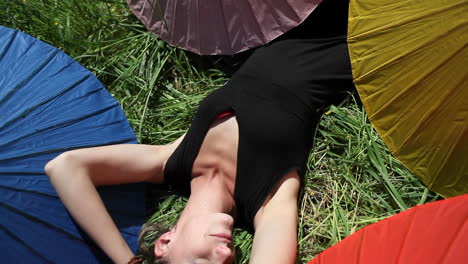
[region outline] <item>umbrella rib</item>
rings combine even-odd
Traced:
[[[354,35],[351,34],[352,30],[350,31],[350,35],[348,38],[348,42],[352,43],[354,41],[359,41],[360,38],[380,34],[389,30],[399,25],[403,24],[407,24],[411,22],[415,22],[421,20],[421,18],[425,18],[432,17],[436,14],[439,14],[451,9],[456,9],[467,4],[468,2],[463,2],[442,8],[433,9],[433,12],[427,12],[420,16],[415,17],[411,16],[410,18],[394,21],[396,22],[386,24],[377,28],[372,29],[362,33]],[[352,18],[356,20],[356,17]]]
[[[165,9],[163,13],[163,11],[161,8],[161,6],[160,1],[157,0],[153,1],[149,1],[151,0],[147,1],[146,0],[145,5],[147,2],[150,6],[151,12],[150,17],[154,17],[155,16],[154,14],[155,12],[160,15],[161,21],[161,27],[159,28],[159,32],[158,36],[161,37],[163,32],[164,27],[168,33],[166,18],[165,20]],[[147,20],[148,27],[149,29],[150,21],[152,20]],[[141,15],[141,20],[145,20],[143,15]],[[165,6],[167,10],[167,2]],[[152,4],[155,3],[154,5]]]
[[[2,202],[0,202],[0,206],[12,212],[22,216],[30,220],[34,221],[54,230],[63,234],[69,238],[73,240],[81,242],[85,244],[87,244],[84,239],[78,237],[70,233],[63,229],[53,225],[41,219],[27,213],[19,210]]]
[[[233,47],[233,43],[231,42],[231,38],[227,29],[226,17],[222,3],[225,0],[218,0],[217,2],[219,6],[222,18],[223,25],[226,30],[224,30],[225,32],[226,37],[229,45],[232,51]]]
[[[446,254],[444,254],[441,260],[436,262],[437,263],[442,263],[442,264],[446,263],[446,260],[449,254],[448,254],[451,248],[456,244],[455,241],[462,235],[466,233],[461,232],[457,232],[455,236],[455,237],[450,240],[450,243],[445,250],[441,250],[441,252],[446,252]],[[464,221],[458,228],[459,231],[463,229],[463,228],[468,222],[468,221]],[[468,217],[468,216],[465,216],[465,220]],[[440,208],[439,209],[440,211]]]
[[[65,89],[64,89],[55,95],[27,109],[20,114],[15,118],[5,123],[1,126],[0,125],[0,130],[4,129],[19,119],[20,119],[32,111],[41,106],[48,103],[49,102],[62,95],[74,88],[86,80],[91,76],[87,75],[75,82],[71,85]],[[102,87],[98,89],[102,89]]]
[[[408,226],[407,230],[404,235],[404,239],[400,239],[401,243],[400,249],[398,251],[398,255],[396,263],[400,263],[403,261],[401,260],[403,249],[405,248],[405,244],[408,239],[409,232],[415,221],[415,218],[418,211],[419,213],[419,209],[420,208],[416,207],[411,211],[410,217],[411,217],[409,221],[410,222]],[[408,217],[409,219],[409,216]]]
[[[411,129],[405,138],[400,145],[400,146],[404,146],[409,140],[416,132],[416,128],[419,127],[423,126],[422,124],[427,118],[427,116],[431,116],[431,114],[429,114],[435,112],[434,111],[438,110],[438,108],[433,108],[433,109],[430,113],[426,113],[420,120],[421,120],[418,124],[413,126],[413,129]],[[379,109],[384,109],[386,108],[394,102],[399,100],[399,98],[404,97],[406,93],[402,92],[390,100]],[[419,84],[419,80],[424,78],[427,76],[432,74],[437,68],[441,67],[443,66],[439,66],[426,74],[422,76],[416,81],[407,87],[410,88],[416,86],[418,82]],[[454,87],[459,86],[460,86],[467,81],[468,75],[467,75]],[[457,53],[456,52],[451,56],[449,57],[443,62],[446,63],[452,58],[455,57]],[[374,118],[381,110],[377,110],[371,117],[370,115],[370,120],[373,120]],[[445,98],[453,97],[455,95],[451,94],[446,94]],[[400,148],[400,147],[396,148],[395,149],[396,154]]]
[[[429,39],[425,42],[403,53],[401,53],[397,56],[396,56],[384,63],[374,68],[368,72],[354,79],[355,83],[358,84],[363,81],[368,77],[372,77],[372,75],[381,71],[386,68],[391,66],[399,62],[400,59],[404,58],[413,53],[421,49],[430,45],[435,42],[439,39],[439,36],[434,36],[433,38]],[[468,23],[464,23],[456,26],[446,32],[446,35],[461,28],[463,28],[464,24]],[[468,44],[464,44],[460,49],[464,48]]]
[[[10,186],[0,185],[0,188],[16,192],[26,193],[53,198],[58,199],[58,196],[40,192],[38,191],[30,190],[15,188]],[[116,209],[108,209],[109,212],[113,215],[119,215],[128,216],[139,217],[143,215],[136,213],[130,214],[129,212]],[[22,214],[22,211],[18,210],[13,211],[22,215],[25,216],[27,215]],[[125,230],[122,230],[123,233],[126,233],[130,235],[135,235],[130,232],[126,232]],[[14,207],[7,206],[9,205],[4,205],[5,208],[12,210],[10,209]],[[30,217],[27,216],[29,218],[35,218],[34,216],[30,216]],[[3,205],[0,201],[0,206],[2,206]],[[64,231],[62,231],[66,233],[68,232]]]
[[[4,47],[1,53],[0,54],[0,61],[3,60],[3,59],[5,55],[11,47],[11,46],[13,42],[16,38],[18,34],[18,32],[16,29],[11,35]],[[3,28],[2,26],[1,28]]]
[[[282,23],[279,22],[279,18],[278,18],[279,16],[272,15],[272,16],[275,21],[277,25]],[[264,0],[264,4],[265,2],[266,6],[270,6],[267,4],[270,4],[269,0]],[[270,40],[271,35],[271,34],[265,38],[268,38],[267,42],[268,41],[270,41],[275,38],[271,38]],[[273,32],[274,32],[274,30],[270,31]],[[297,15],[296,13],[296,17],[298,17]],[[300,21],[300,17],[298,20]],[[273,9],[273,10],[277,11],[274,9]],[[274,0],[277,1],[279,0]],[[290,7],[289,4],[288,6]]]
[[[292,12],[293,13],[295,14],[297,22],[301,23],[301,20],[304,19],[304,18],[299,15],[297,10],[290,5],[288,1],[283,1],[287,3],[286,4]],[[267,0],[270,1],[272,0]]]
[[[30,72],[32,73],[24,79],[11,90],[2,98],[0,100],[0,104],[4,103],[9,97],[13,95],[13,93],[28,83],[33,77],[34,76],[48,64],[50,63],[55,56],[59,53],[59,49],[54,49],[54,51],[46,58],[44,60],[40,65]]]
[[[234,6],[235,4],[236,10],[235,12],[238,14],[243,14],[240,12],[239,11],[238,1],[233,1]],[[244,23],[239,22],[240,26],[241,30],[242,28],[242,33],[244,34],[246,33],[246,29]]]
[[[26,109],[20,114],[15,118],[14,118],[0,126],[0,130],[4,129],[19,119],[23,118],[24,116],[33,111],[37,108],[43,105],[48,103],[56,98],[57,98],[66,93],[69,91],[82,83],[90,77],[90,75],[87,75],[72,84],[58,93],[49,98],[48,99],[38,103],[30,108]],[[96,92],[102,89],[102,87],[101,87],[97,90],[91,92]],[[0,145],[1,146],[6,144],[4,144]]]
[[[174,43],[174,38],[173,40],[174,34],[174,32],[176,27],[175,23],[176,23],[175,19],[172,19],[172,27],[170,29],[171,33],[170,34],[170,43]],[[175,16],[177,12],[177,2],[179,1],[175,0],[171,0],[175,3],[173,5],[174,7],[172,17],[173,18],[175,18]]]
[[[456,50],[436,67],[422,75],[420,75],[418,79],[414,80],[412,83],[407,86],[407,89],[403,89],[402,92],[399,93],[391,99],[389,100],[384,104],[369,117],[372,118],[377,115],[382,111],[389,106],[393,104],[400,99],[400,98],[405,96],[407,91],[411,88],[417,86],[418,84],[422,80],[427,78],[427,76],[431,76],[435,71],[445,66],[448,62],[459,54],[461,50],[465,49],[468,45],[468,44],[465,44],[465,45]],[[417,50],[417,48],[408,53],[397,58],[403,57],[409,54],[413,51]],[[462,84],[466,78],[466,75],[465,78],[461,80]]]
[[[0,175],[31,175],[43,175],[44,173],[43,171],[29,172],[13,171],[0,171]],[[0,188],[2,187],[0,184]]]
[[[400,146],[405,146],[414,136],[421,128],[425,127],[424,123],[426,123],[425,121],[430,117],[432,113],[438,110],[438,108],[433,108],[433,110],[423,116],[418,123],[418,124],[413,125],[413,127],[405,137],[400,145],[395,150],[394,154],[397,155],[400,149]],[[444,165],[453,152],[454,148],[454,146],[452,146],[452,147],[445,157],[443,163]],[[434,175],[439,175],[441,171],[444,167],[442,166],[438,168],[436,172],[433,172]],[[437,177],[434,177],[430,183],[427,183],[427,186],[431,187],[437,179]],[[464,82],[465,84],[468,79],[468,77],[466,77],[460,81],[457,85],[457,86],[463,84]],[[452,94],[448,94],[444,97],[447,98],[452,97],[457,95]],[[460,134],[459,137],[462,137],[462,134]],[[459,141],[457,140],[453,139],[455,140],[453,141]],[[419,130],[417,129],[415,128],[419,128]]]
[[[253,11],[253,7],[249,0],[244,0],[244,2],[247,2],[250,8],[245,9],[248,10],[251,16],[252,18],[253,16],[253,22],[254,20],[256,27],[257,25],[257,32],[261,33],[259,34],[258,35],[262,37],[262,42],[266,42],[266,37],[264,33],[261,28],[259,21],[257,20],[255,15]]]
[[[18,140],[20,140],[29,136],[40,133],[49,129],[52,129],[61,126],[74,123],[85,120],[96,115],[100,114],[113,109],[114,108],[119,106],[118,103],[116,103],[104,108],[98,109],[85,115],[80,116],[75,118],[66,120],[61,122],[52,124],[53,125],[48,126],[38,129],[37,128],[33,131],[31,133],[25,134],[10,141],[0,144],[0,148],[8,145]],[[119,121],[115,121],[111,123],[109,124],[112,124],[117,122]],[[2,128],[4,127],[0,128],[0,129],[4,129]]]
[[[47,263],[53,264],[55,263],[51,261],[44,256],[32,247],[30,246],[21,239],[16,235],[1,224],[0,225],[0,229],[4,231],[6,233],[16,241],[21,244],[29,250],[35,255],[37,256]]]
[[[30,193],[32,194],[44,196],[54,198],[58,198],[58,196],[40,192],[38,191],[29,190],[16,188],[10,186],[0,185],[0,188],[9,190],[17,192],[21,192]],[[44,173],[40,173],[43,175],[44,175]]]
[[[368,231],[364,228],[362,231],[361,237],[359,243],[358,255],[357,262],[354,263],[360,263],[361,261],[361,260],[365,254],[364,255],[363,249],[363,245],[365,236],[367,232]]]
[[[283,2],[285,2],[289,9],[290,14],[294,14],[295,18],[293,21],[298,24],[300,24],[301,23],[303,18],[302,18],[294,8],[288,2],[283,0]],[[274,18],[277,23],[278,24],[282,24],[278,21],[280,21],[279,17],[283,16],[281,15],[285,13],[286,13],[286,8],[285,10],[281,10],[283,11],[282,14],[276,16],[273,15],[272,17]],[[279,9],[272,9],[272,10],[276,11],[271,13],[277,14],[277,13]],[[265,0],[263,1],[268,4],[272,1],[270,0]],[[285,16],[289,19],[291,17],[289,16]],[[278,0],[274,0],[275,2]],[[270,6],[272,6],[271,4]]]
[[[445,157],[443,162],[444,166],[440,166],[434,174],[435,175],[440,175],[440,174],[450,157],[452,156],[455,146],[452,146]],[[460,142],[459,138],[460,139],[464,134],[467,134],[467,130],[465,128],[464,133],[460,133],[457,139],[453,139],[455,143],[456,142]],[[432,180],[432,181],[429,186],[433,186],[437,179],[437,177],[434,177]]]
[[[4,159],[1,159],[0,161],[10,160],[18,158],[22,158],[29,157],[38,156],[46,154],[61,152],[63,152],[76,149],[84,148],[88,148],[102,146],[108,145],[121,144],[130,143],[135,141],[135,138],[131,137],[133,138],[126,138],[118,140],[107,142],[105,143],[107,144],[90,144],[75,146],[66,147],[60,148],[50,149],[38,152],[26,154],[24,155],[12,157],[8,157]]]
[[[196,0],[195,1],[196,8],[195,8],[197,15],[196,19],[197,19],[196,25],[197,29],[197,33],[198,37],[200,33],[200,19],[199,6],[199,2],[200,1]],[[201,41],[199,37],[197,43],[198,45],[198,53],[201,53]]]

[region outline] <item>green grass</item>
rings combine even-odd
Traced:
[[[207,93],[223,84],[228,78],[217,69],[198,70],[190,61],[186,53],[168,46],[146,30],[131,13],[123,0],[11,0],[0,2],[0,24],[22,30],[63,50],[93,72],[120,102],[140,142],[148,144],[164,144],[173,141],[187,129],[198,103]],[[333,106],[321,120],[312,152],[308,164],[309,170],[302,199],[300,203],[299,236],[299,250],[298,263],[305,263],[322,251],[364,226],[419,204],[438,199],[437,195],[429,191],[391,155],[369,122],[361,106],[351,97],[343,105]],[[173,221],[183,207],[184,199],[169,197],[160,205],[152,219],[156,221]],[[237,229],[236,244],[237,263],[247,263],[252,236]]]

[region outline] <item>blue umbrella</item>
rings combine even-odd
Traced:
[[[0,27],[0,243],[2,263],[101,263],[110,261],[74,222],[62,204],[44,172],[44,167],[47,162],[66,150],[93,146],[123,143],[136,143],[136,138],[119,104],[90,72],[60,50],[16,30]],[[98,189],[108,209],[131,248],[136,250],[138,230],[145,219],[145,186],[141,184],[105,187]]]

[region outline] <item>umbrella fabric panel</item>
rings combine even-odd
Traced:
[[[19,53],[14,47],[21,46],[22,38],[17,38],[3,50],[7,54],[0,60],[0,69],[2,73],[0,97],[0,111],[2,115],[0,122],[0,135],[3,139],[0,146],[6,148],[3,152],[12,151],[24,151],[20,153],[10,153],[16,156],[32,154],[27,151],[40,152],[52,145],[58,149],[73,146],[71,140],[82,141],[83,137],[89,137],[88,145],[94,145],[103,140],[110,141],[105,138],[113,131],[123,131],[117,137],[116,142],[126,142],[134,140],[133,134],[128,132],[128,122],[120,112],[118,103],[113,99],[99,82],[85,69],[75,62],[68,56],[49,46],[44,50],[41,45],[29,44],[24,53]],[[48,133],[47,143],[45,138],[39,140],[41,130]],[[94,137],[86,136],[94,130],[102,130],[102,133],[95,133]],[[69,106],[74,105],[80,105],[80,112]],[[47,62],[42,61],[40,56],[45,57]],[[19,57],[13,58],[11,53]],[[12,51],[17,52],[8,52],[7,47]],[[15,61],[22,60],[21,64]],[[10,34],[13,39],[15,34]],[[48,111],[51,107],[54,111]],[[26,114],[29,118],[24,118]],[[25,145],[29,147],[21,147]]]
[[[263,1],[255,0],[221,1],[204,1],[190,0],[178,1],[156,0],[127,0],[129,6],[133,12],[147,28],[171,45],[203,55],[226,54],[232,54],[265,44],[276,38],[304,21],[307,17],[318,5],[323,0],[314,0],[310,1],[302,0],[293,1],[289,0]]]
[[[416,263],[439,264],[443,263],[460,264],[465,263],[468,258],[468,224],[468,194],[444,200],[414,207],[406,211],[363,228],[320,254],[308,264],[348,263],[353,264],[371,264],[375,263],[388,264],[392,263],[407,264]]]
[[[120,106],[92,74],[61,51],[34,38],[16,30],[0,27],[0,236],[1,246],[5,252],[3,259],[10,263],[106,263],[111,262],[105,255],[78,227],[63,206],[44,171],[45,164],[64,151],[78,148],[121,143],[136,143],[136,138]],[[145,186],[141,184],[111,186],[98,188],[104,202],[122,234],[132,249],[136,250],[138,233],[141,225],[145,220]]]
[[[348,38],[354,81],[370,120],[394,155],[425,183],[431,189],[445,196],[453,196],[468,192],[468,70],[468,15],[468,2],[463,0],[437,1],[384,1],[352,0],[350,3],[349,34]]]
[[[71,234],[79,236],[76,227],[73,225],[69,215],[61,203],[57,203],[58,197],[47,178],[27,175],[18,175],[10,176],[2,175],[2,184],[1,186],[3,198],[1,205],[14,211],[22,212],[32,218],[36,218],[49,223],[54,223],[55,227],[60,229],[67,230]],[[99,191],[109,212],[115,219],[122,232],[127,233],[138,232],[139,226],[131,225],[136,221],[141,221],[141,207],[135,206],[134,199],[141,197],[141,189],[138,184],[130,185],[110,187],[100,187]],[[57,219],[62,218],[62,220]]]
[[[0,218],[4,221],[0,221],[0,227],[13,232],[7,236],[11,239],[24,241],[18,245],[8,239],[2,241],[9,247],[22,248],[34,247],[35,253],[53,262],[60,263],[65,262],[70,263],[70,256],[80,257],[76,261],[81,264],[83,260],[93,263],[94,258],[107,260],[106,256],[86,237],[73,221],[55,194],[51,194],[53,189],[48,180],[44,178],[36,179],[38,177],[20,177],[16,175],[12,177],[6,177],[2,175],[0,190],[2,197],[0,204]],[[135,205],[135,200],[141,199],[141,189],[138,184],[129,186],[109,187],[102,187],[100,192],[109,211],[125,239],[131,243],[132,248],[136,248],[136,235],[139,231],[140,226],[134,223],[141,223],[141,208]],[[31,261],[27,254],[24,255],[26,262]],[[11,183],[4,178],[11,178]],[[40,192],[44,189],[48,192]],[[78,255],[76,249],[80,250]]]
[[[24,251],[23,255],[19,255],[14,251],[6,251],[6,260],[22,259],[24,263],[28,262],[47,263],[45,262],[62,263],[67,263],[76,255],[76,250],[77,244],[81,244],[79,248],[83,250],[78,257],[83,261],[88,261],[94,259],[93,253],[82,237],[79,230],[75,226],[61,204],[56,202],[56,198],[43,196],[31,193],[22,193],[16,190],[6,190],[2,188],[2,200],[0,208],[0,216],[3,220],[0,223],[1,228],[9,231],[6,237],[2,238],[3,248],[12,248]],[[101,259],[105,256],[101,254]]]

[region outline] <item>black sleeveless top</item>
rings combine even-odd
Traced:
[[[193,121],[185,137],[168,161],[165,168],[165,180],[181,195],[189,196],[192,167],[208,129],[218,115],[232,109],[238,122],[239,134],[237,168],[234,196],[237,209],[236,226],[253,231],[253,221],[257,212],[275,185],[284,175],[293,170],[298,170],[302,180],[308,155],[313,143],[314,131],[323,111],[331,104],[342,100],[347,91],[353,89],[346,39],[346,23],[331,33],[304,35],[303,29],[294,30],[268,45],[258,48],[234,75],[226,85],[214,91],[201,102]],[[325,0],[306,22],[304,26],[326,12],[319,9],[323,5],[323,10],[330,1]],[[324,26],[313,22],[312,26]]]

